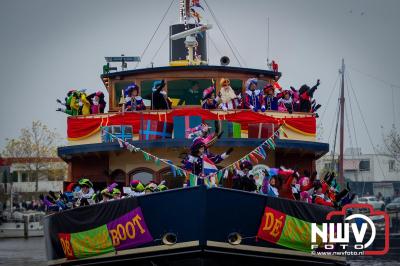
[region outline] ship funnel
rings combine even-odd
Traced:
[[[234,245],[239,245],[242,241],[242,237],[239,233],[235,232],[228,235],[228,240],[227,240],[229,244]]]
[[[162,240],[163,244],[168,245],[172,245],[176,244],[177,240],[177,237],[175,233],[166,233],[162,238]]]
[[[225,56],[223,56],[222,58],[221,56],[220,63],[222,66],[226,66],[229,65],[230,61],[229,57]]]

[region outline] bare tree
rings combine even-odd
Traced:
[[[26,159],[26,162],[20,164],[21,169],[29,173],[28,174],[30,179],[35,182],[35,191],[38,191],[38,181],[41,176],[45,176],[50,179],[55,177],[57,175],[65,175],[65,169],[61,170],[57,164],[52,163],[51,160],[57,157],[57,145],[61,139],[55,130],[51,130],[39,121],[33,121],[31,127],[21,129],[21,134],[18,138],[12,139],[7,139],[7,143],[3,151],[3,156],[8,157]]]
[[[400,162],[400,135],[395,126],[396,125],[393,125],[390,131],[383,137],[384,139],[384,143],[386,147],[387,152],[398,162]]]

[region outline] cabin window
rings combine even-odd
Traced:
[[[182,79],[180,80],[172,80],[167,82],[168,88],[168,95],[171,99],[173,103],[173,107],[178,106],[189,105],[200,106],[203,95],[203,91],[208,87],[212,86],[212,79]]]
[[[154,180],[154,171],[150,169],[141,168],[133,170],[129,174],[129,179],[130,181],[134,180],[138,180],[143,184],[145,185],[151,181]]]
[[[119,106],[120,101],[123,94],[123,92],[129,85],[133,83],[132,81],[122,81],[120,82],[116,82],[114,88],[114,101],[116,105],[116,107]]]
[[[243,81],[240,79],[230,79],[230,85],[235,92],[237,94],[242,93],[243,85]]]
[[[370,171],[370,160],[361,160],[359,164],[359,170],[362,171]]]

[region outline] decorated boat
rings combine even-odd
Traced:
[[[44,220],[47,257],[49,265],[111,264],[129,261],[141,265],[257,265],[268,263],[284,263],[336,265],[345,264],[345,258],[340,256],[315,255],[311,251],[311,223],[321,224],[326,221],[326,216],[332,209],[328,207],[232,189],[232,181],[229,177],[229,172],[234,171],[242,160],[251,160],[254,164],[253,172],[256,183],[261,184],[263,171],[274,166],[315,170],[315,161],[329,151],[329,145],[316,141],[316,114],[306,112],[279,112],[275,110],[260,111],[237,109],[203,109],[200,100],[193,100],[187,95],[195,97],[193,90],[213,88],[217,95],[226,79],[236,94],[244,93],[247,79],[257,78],[257,87],[262,89],[268,84],[274,87],[280,87],[278,82],[282,75],[277,68],[258,69],[229,66],[229,58],[221,57],[221,65],[207,65],[207,31],[212,25],[189,24],[200,2],[183,0],[179,7],[181,23],[170,26],[170,66],[126,69],[126,62],[139,59],[134,57],[107,57],[101,78],[108,92],[109,113],[68,116],[67,121],[68,144],[58,148],[58,154],[68,165],[68,178],[65,183],[66,187],[82,178],[90,178],[95,188],[103,188],[114,182],[123,187],[128,187],[132,180],[164,182],[169,190],[85,206],[49,215]],[[197,176],[181,166],[182,155],[192,144],[189,131],[200,124],[206,124],[220,137],[210,149],[214,153],[222,153],[229,149],[234,149],[210,176]],[[130,111],[125,108],[125,102],[121,100],[125,89],[132,84],[136,84],[146,110]],[[166,110],[153,107],[154,84],[162,80],[168,91],[170,106]],[[109,64],[116,61],[122,62],[122,70],[117,69]]]

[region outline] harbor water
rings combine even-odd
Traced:
[[[47,265],[46,260],[44,238],[42,237],[33,237],[28,239],[18,238],[0,239],[0,265],[7,265],[20,266],[24,265],[35,266],[42,266]],[[347,261],[352,266],[364,266],[368,265],[377,266],[395,266],[400,265],[400,254],[393,254],[393,256],[385,256],[382,258],[372,257],[368,258],[358,259]]]

